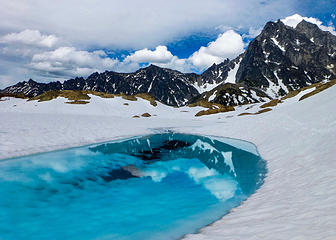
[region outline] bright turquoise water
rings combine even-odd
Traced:
[[[77,148],[0,161],[0,240],[67,239],[77,240],[96,239],[138,240],[147,239],[154,240],[177,239],[185,234],[190,233],[218,219],[234,207],[239,205],[262,184],[266,171],[265,162],[258,156],[227,144],[224,139],[216,139],[190,135],[176,134],[158,134],[87,147]]]

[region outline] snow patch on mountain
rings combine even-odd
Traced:
[[[285,52],[287,50],[282,46],[280,45],[276,38],[272,37],[274,38],[271,38],[271,39],[278,48],[282,50],[281,51]]]
[[[215,82],[213,83],[206,83],[200,86],[196,83],[195,82],[192,86],[196,88],[199,93],[202,94],[202,93],[210,91],[215,88],[221,84],[223,83],[221,82],[217,83]]]
[[[236,75],[240,65],[241,60],[240,59],[238,63],[235,63],[234,68],[229,71],[228,74],[227,78],[225,80],[226,83],[236,83]]]

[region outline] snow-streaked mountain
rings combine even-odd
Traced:
[[[275,22],[271,22],[267,23],[260,35],[255,38],[249,45],[242,60],[236,76],[236,82],[245,84],[250,87],[257,87],[266,92],[269,96],[273,98],[284,95],[290,91],[327,79],[332,79],[336,77],[335,73],[336,69],[336,56],[333,56],[336,48],[336,37],[328,32],[322,32],[316,25],[303,21],[294,28],[284,25],[281,21]],[[329,44],[323,45],[324,41]]]
[[[0,93],[5,94],[24,95],[29,97],[38,95],[49,90],[90,90],[109,93],[132,95],[140,93],[147,93],[151,95],[157,100],[171,106],[183,106],[200,98],[211,102],[220,103],[224,105],[238,105],[248,103],[264,101],[271,98],[277,98],[285,95],[289,92],[324,80],[336,79],[336,37],[330,33],[322,31],[317,25],[303,21],[294,28],[286,25],[280,21],[274,22],[268,22],[258,37],[252,40],[244,53],[232,60],[228,59],[219,64],[214,64],[201,74],[185,73],[152,65],[132,73],[120,73],[109,71],[101,73],[94,73],[86,79],[81,77],[68,80],[64,82],[38,83],[32,80],[22,82],[4,89]],[[237,86],[225,85],[230,87],[222,87],[226,84],[238,84]]]
[[[14,94],[22,94],[30,97],[39,95],[50,90],[88,90],[117,94],[122,93],[128,95],[134,95],[138,93],[147,93],[155,97],[156,100],[171,106],[179,106],[184,105],[192,98],[200,94],[198,92],[193,86],[194,78],[198,78],[196,74],[186,74],[173,70],[159,67],[154,65],[150,65],[133,73],[119,73],[110,71],[106,71],[102,73],[93,73],[86,79],[80,77],[67,80],[63,83],[58,82],[44,83],[38,83],[32,80],[21,82],[13,86],[7,88],[2,92]]]
[[[330,80],[336,78],[336,37],[329,32],[325,32],[320,29],[314,24],[303,21],[294,28],[287,26],[280,21],[275,22],[268,22],[259,36],[252,40],[244,54],[239,59],[239,67],[235,75],[235,83],[249,91],[263,92],[270,98],[277,98],[285,95],[289,92],[324,80]],[[225,92],[221,91],[222,87],[215,88],[212,92],[218,90],[215,95],[207,94],[203,94],[200,98],[213,102],[229,105],[236,103],[241,104],[246,102],[246,94],[244,93],[237,95],[237,91]],[[212,66],[218,72],[225,72],[226,66],[238,61],[236,60]],[[249,101],[257,102],[263,100],[258,97],[253,97]],[[214,70],[211,78],[216,79],[216,74]],[[211,99],[206,97],[211,95]],[[225,82],[230,82],[230,80],[226,80]]]
[[[200,77],[202,79],[196,84],[193,85],[198,89],[199,93],[203,93],[209,91],[222,84],[227,83],[234,83],[236,82],[235,77],[240,65],[240,61],[241,61],[243,55],[242,55],[231,61],[227,59],[223,62],[219,64],[213,64],[212,66],[202,73]]]

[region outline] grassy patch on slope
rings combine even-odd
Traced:
[[[235,111],[234,107],[230,106],[226,106],[226,107],[215,109],[213,109],[203,110],[195,114],[197,115],[194,116],[198,117],[199,116],[208,115],[220,113],[232,111]]]
[[[154,97],[146,93],[142,93],[134,95],[117,94],[113,94],[88,90],[82,91],[67,90],[55,91],[51,90],[53,91],[48,91],[42,94],[35,97],[30,98],[29,100],[37,100],[38,102],[49,101],[57,98],[58,97],[62,97],[66,98],[70,101],[74,101],[72,102],[67,102],[65,103],[80,104],[84,104],[85,100],[89,100],[92,98],[87,94],[90,94],[104,98],[108,98],[121,97],[126,100],[133,101],[137,101],[138,97],[143,99],[149,101],[151,105],[156,106],[157,106],[157,102],[156,102]],[[11,96],[15,97],[28,98],[23,95],[14,94],[2,94],[4,95],[0,95],[0,97],[3,96]]]
[[[152,106],[157,106],[157,102],[156,102],[154,97],[146,93],[141,93],[137,94],[134,96],[139,97],[145,100],[149,101]]]
[[[314,95],[336,84],[336,79],[334,79],[327,82],[321,82],[313,84],[309,86],[304,87],[290,92],[285,96],[282,98],[281,99],[281,100],[285,100],[296,96],[301,92],[315,87],[316,89],[309,93],[303,96],[298,100],[300,101],[306,98]]]
[[[205,100],[200,100],[196,102],[188,105],[190,107],[196,107],[198,106],[211,109],[215,109],[217,108],[224,107],[223,105],[215,103],[212,103]]]
[[[300,101],[312,96],[325,90],[331,87],[336,84],[336,79],[331,81],[330,81],[326,83],[317,85],[315,90],[313,90],[313,91],[306,94],[302,96],[299,100]]]
[[[260,108],[264,108],[273,107],[277,105],[278,103],[282,103],[282,101],[278,99],[274,99],[260,106]]]
[[[19,94],[5,93],[0,93],[0,99],[4,97],[11,97],[16,98],[27,99],[28,97],[23,94]]]
[[[236,111],[235,110],[233,106],[224,106],[220,104],[215,103],[211,103],[207,101],[203,100],[200,100],[196,102],[189,105],[187,106],[191,107],[195,107],[198,106],[206,108],[208,108],[207,110],[203,110],[195,114],[197,115],[194,116],[199,116],[215,114],[220,113],[232,111]]]
[[[90,103],[87,101],[79,100],[75,100],[70,102],[66,102],[64,103],[71,104],[86,104]]]
[[[91,99],[87,94],[86,92],[82,91],[62,90],[64,91],[48,91],[42,94],[35,97],[30,98],[29,100],[38,100],[38,102],[40,102],[49,101],[57,98],[58,97],[62,97],[66,98],[71,101],[89,100]]]

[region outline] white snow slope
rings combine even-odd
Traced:
[[[274,108],[273,111],[258,115],[236,116],[247,108],[247,106],[238,107],[237,111],[195,118],[194,114],[202,108],[172,108],[160,104],[155,109],[145,101],[130,102],[119,98],[107,99],[93,98],[90,104],[80,106],[64,104],[64,99],[59,99],[48,102],[40,103],[16,99],[0,101],[0,158],[4,158],[86,144],[149,133],[161,128],[165,129],[169,128],[179,132],[230,137],[246,140],[256,144],[262,157],[267,161],[268,173],[263,186],[240,206],[234,209],[220,220],[202,229],[196,234],[185,235],[185,239],[255,240],[266,239],[278,240],[309,239],[336,240],[336,110],[336,87],[332,87],[316,95],[299,102],[298,97],[290,99]],[[134,114],[140,114],[145,111],[158,116],[136,119],[130,117]],[[257,104],[247,111],[256,112],[259,105]],[[129,102],[129,106],[121,105],[125,102]]]

